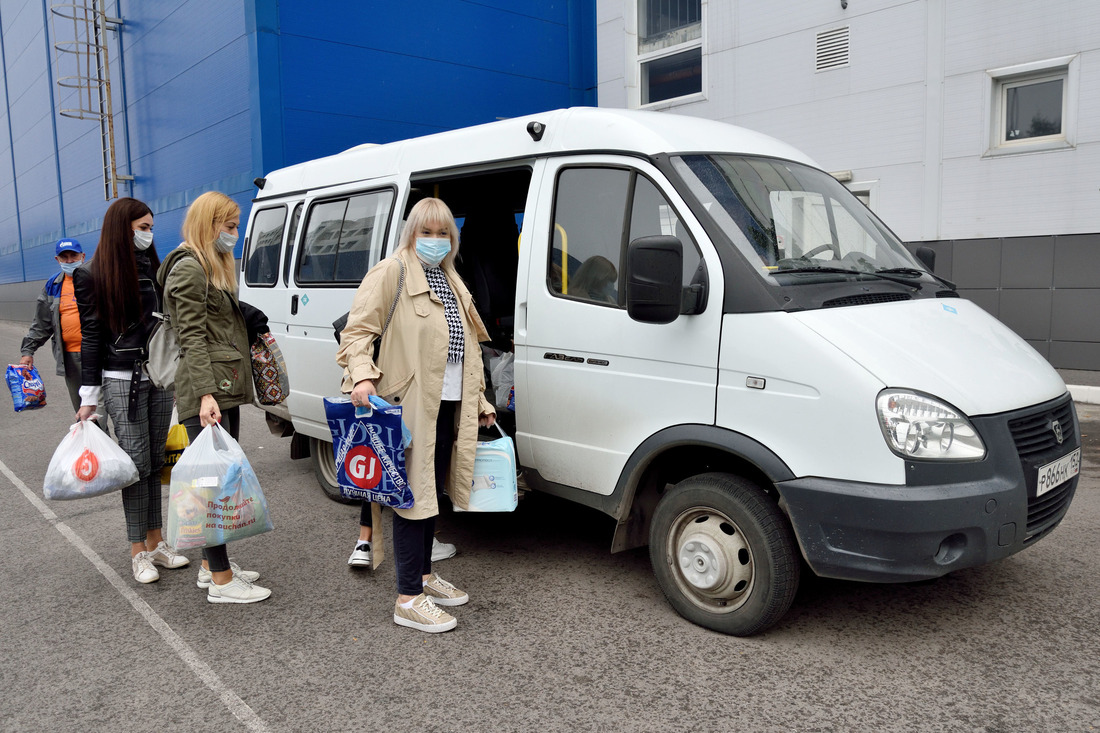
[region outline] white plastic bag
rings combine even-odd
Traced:
[[[495,405],[498,409],[515,411],[512,391],[514,383],[514,352],[504,352],[492,368],[491,377],[495,395]]]
[[[177,550],[216,546],[268,531],[273,528],[265,498],[256,475],[239,444],[218,423],[206,426],[184,451],[171,472],[166,542]]]
[[[73,425],[54,453],[44,479],[43,492],[46,499],[65,500],[93,497],[119,490],[136,482],[139,477],[138,470],[130,457],[90,419]]]

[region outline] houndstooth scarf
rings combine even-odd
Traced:
[[[464,342],[464,334],[461,317],[458,308],[457,301],[440,267],[434,267],[425,269],[425,275],[430,288],[444,304],[444,313],[449,331],[448,362],[459,363],[463,362]]]

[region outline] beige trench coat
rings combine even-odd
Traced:
[[[348,394],[359,380],[373,379],[380,397],[402,407],[403,418],[413,437],[412,444],[406,452],[406,467],[415,503],[410,509],[394,510],[407,519],[423,519],[438,515],[434,468],[435,438],[449,338],[442,302],[429,288],[422,266],[414,253],[404,249],[382,261],[368,272],[356,292],[336,360],[344,369],[342,391]],[[463,316],[464,346],[462,398],[446,489],[452,503],[466,510],[470,498],[479,414],[495,414],[495,409],[486,398],[480,342],[490,340],[468,290],[452,266],[443,269]],[[373,343],[381,332],[398,288],[400,269],[397,258],[405,263],[405,282],[393,316],[380,346],[379,365],[373,362]]]

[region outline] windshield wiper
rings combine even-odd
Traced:
[[[918,278],[926,274],[952,290],[957,289],[954,283],[930,272],[907,267],[898,267],[896,268],[885,268],[880,270],[876,270],[877,273],[898,274],[904,277],[914,277]]]
[[[920,290],[921,284],[912,280],[913,276],[920,276],[921,272],[910,268],[896,268],[914,275],[910,277],[888,269],[873,271],[856,270],[830,266],[805,266],[787,269],[778,269],[770,273],[771,275],[795,273],[833,273],[871,277],[899,283]]]

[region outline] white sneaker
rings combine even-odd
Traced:
[[[258,602],[267,599],[271,594],[271,590],[254,584],[235,574],[230,582],[223,585],[211,583],[208,589],[208,603],[226,603],[245,604]]]
[[[154,550],[148,553],[153,564],[162,566],[171,569],[175,569],[189,565],[190,560],[185,556],[176,552],[163,541],[161,541]]]
[[[455,544],[443,543],[433,536],[433,543],[431,557],[432,562],[436,562],[456,556],[457,551]]]
[[[154,582],[159,580],[159,574],[153,564],[151,557],[151,553],[147,551],[143,551],[132,557],[132,566],[134,578],[137,582],[145,584]]]
[[[244,570],[234,561],[230,560],[231,569],[234,576],[239,576],[250,583],[254,583],[260,576],[259,572],[248,570]],[[204,589],[209,588],[212,583],[212,574],[210,570],[200,565],[196,584],[198,588]]]
[[[358,567],[370,567],[371,563],[371,543],[368,541],[358,541],[355,548],[348,561],[348,565]]]

